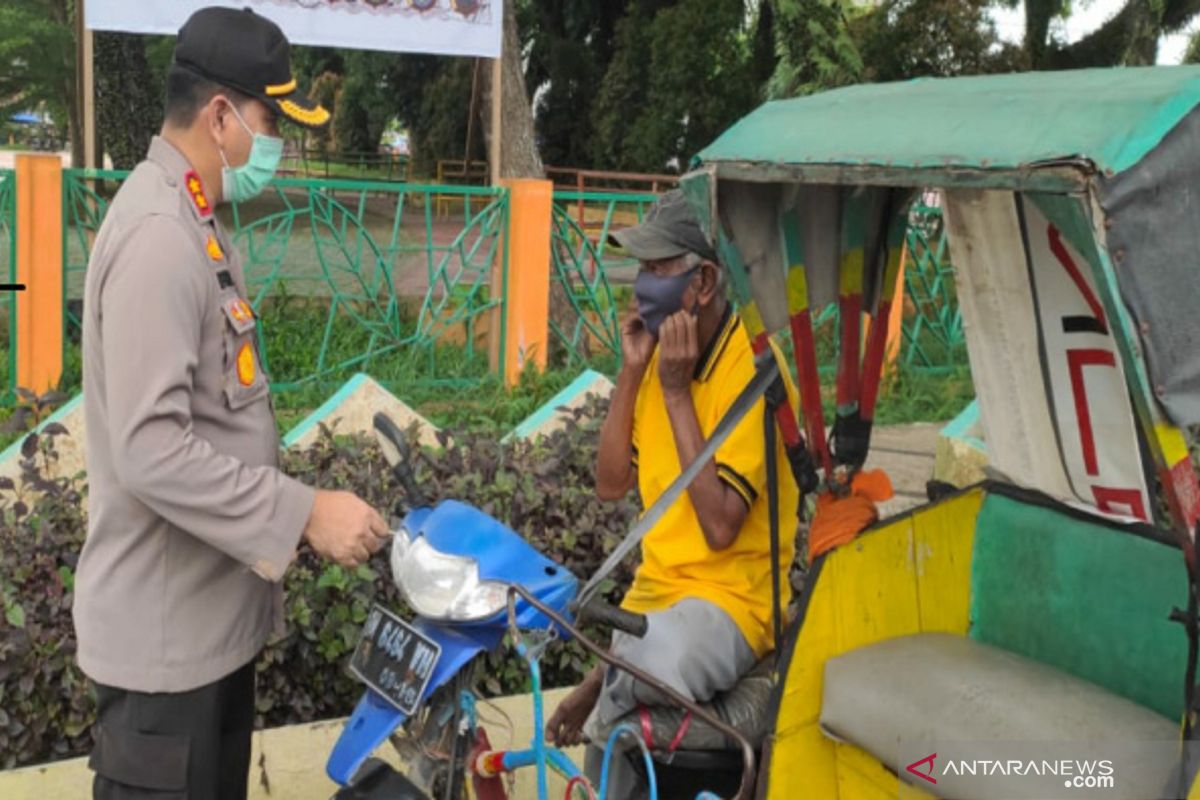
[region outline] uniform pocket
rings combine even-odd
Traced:
[[[95,745],[89,760],[89,766],[99,777],[119,786],[139,789],[156,793],[148,796],[169,800],[186,798],[190,741],[187,736],[145,733],[102,724],[97,726]]]
[[[269,390],[268,383],[262,369],[255,342],[256,325],[253,310],[234,290],[221,293],[221,307],[225,322],[224,330],[225,350],[224,391],[230,410],[237,410],[267,397]]]

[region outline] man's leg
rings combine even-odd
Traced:
[[[221,697],[222,713],[220,767],[220,797],[232,800],[246,800],[250,768],[251,746],[255,712],[255,666],[252,662],[222,681]]]
[[[663,611],[647,614],[648,629],[641,640],[615,630],[611,649],[614,654],[663,682],[690,700],[706,702],[719,692],[732,689],[740,677],[751,669],[756,661],[754,653],[734,621],[719,607],[705,600],[687,598]],[[584,729],[591,741],[585,759],[585,773],[597,786],[604,742],[597,739],[619,719],[640,704],[653,705],[667,704],[667,700],[625,672],[609,667],[595,707]],[[615,753],[610,766],[609,785],[621,787],[624,793],[615,796],[637,796],[629,787],[638,785],[637,775],[626,752],[624,758]]]
[[[730,690],[756,663],[755,654],[732,618],[715,604],[698,598],[685,598],[666,610],[647,614],[648,627],[646,635],[640,639],[614,631],[612,652],[666,684],[689,700],[705,703],[719,692]],[[609,668],[596,707],[595,722],[604,728],[639,705],[668,705],[667,699],[626,672]]]
[[[252,663],[221,680],[184,693],[141,693],[97,685],[98,711],[95,746],[88,765],[96,772],[93,792],[95,800],[240,800],[245,797],[249,763],[249,735],[242,722],[249,713],[252,727],[254,667]]]

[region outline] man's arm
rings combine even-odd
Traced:
[[[632,435],[634,411],[641,378],[640,369],[636,374],[626,366],[619,373],[609,410],[601,429],[598,450],[596,474],[596,493],[603,500],[616,500],[625,496],[634,486],[636,475],[633,465]]]
[[[647,365],[653,352],[654,341],[636,314],[628,316],[622,327],[622,365],[606,418],[601,430],[598,450],[596,476],[596,492],[602,500],[616,500],[625,496],[636,483],[636,473],[633,466],[633,427],[637,397]]]
[[[248,566],[268,580],[280,581],[311,518],[317,493],[271,466],[249,466],[237,459],[217,452],[209,442],[194,434],[190,411],[194,374],[198,366],[205,298],[212,278],[181,244],[187,237],[177,221],[163,216],[149,219],[121,246],[116,263],[100,292],[101,331],[110,440],[115,471],[123,487],[165,520]]]
[[[684,469],[697,458],[705,442],[691,395],[691,380],[700,351],[695,317],[685,311],[675,314],[664,322],[660,332],[659,373],[680,465]],[[715,459],[709,459],[687,490],[709,548],[715,551],[726,549],[736,540],[750,508],[743,496],[720,479]]]

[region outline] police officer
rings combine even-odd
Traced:
[[[289,67],[289,44],[277,25],[249,11],[208,7],[191,16],[179,33],[167,82],[166,120],[160,136],[115,197],[96,240],[86,279],[83,336],[87,461],[90,489],[89,530],[77,571],[74,611],[80,666],[96,685],[99,713],[91,762],[95,798],[178,798],[220,800],[246,797],[254,706],[254,659],[283,618],[281,581],[302,537],[321,556],[351,567],[363,563],[383,545],[388,532],[382,517],[350,493],[316,491],[286,476],[277,468],[279,445],[240,258],[213,212],[220,203],[247,200],[265,189],[283,151],[276,124],[281,117],[312,129],[328,123],[329,113],[299,93]]]

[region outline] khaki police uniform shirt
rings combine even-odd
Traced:
[[[84,672],[99,684],[145,692],[182,692],[216,681],[252,660],[282,621],[282,577],[292,558],[314,502],[314,491],[278,471],[279,444],[266,377],[262,370],[240,260],[184,156],[164,140],[156,137],[146,160],[135,169],[113,200],[94,245],[86,277],[83,330],[84,392],[89,500],[88,534],[77,570],[74,606],[79,662]]]

